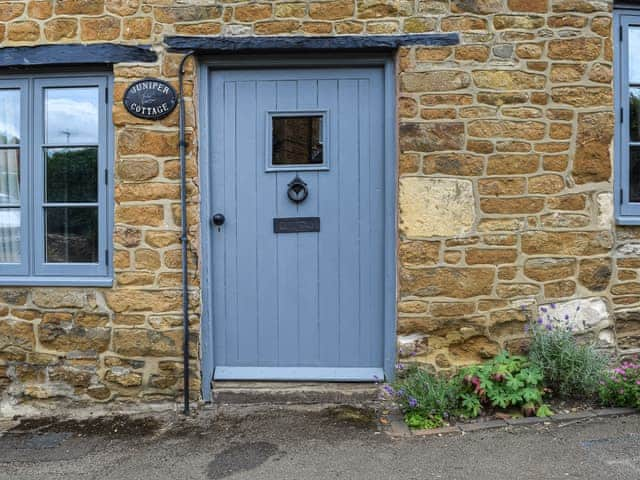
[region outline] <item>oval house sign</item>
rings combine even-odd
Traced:
[[[158,79],[143,79],[130,85],[125,92],[123,103],[128,112],[137,117],[145,119],[156,120],[163,118],[170,114],[175,109],[177,102],[177,94],[174,88],[166,82]]]

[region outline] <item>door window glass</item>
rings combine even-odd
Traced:
[[[302,165],[320,165],[324,164],[323,140],[322,136],[323,126],[323,115],[300,116],[272,116],[272,165],[277,166]]]

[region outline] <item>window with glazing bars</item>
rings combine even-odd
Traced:
[[[110,114],[107,95],[108,75],[86,76],[39,76],[0,77],[0,283],[88,283],[97,278],[109,279],[110,273],[110,207],[108,145]]]

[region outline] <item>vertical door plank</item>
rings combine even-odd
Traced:
[[[373,283],[373,289],[371,298],[372,314],[371,318],[372,340],[372,351],[371,362],[376,365],[382,365],[384,356],[384,301],[385,297],[384,282],[385,273],[384,269],[385,257],[389,252],[385,251],[385,222],[392,219],[385,219],[385,135],[384,100],[385,96],[383,71],[379,69],[373,72],[370,87],[371,111],[370,116],[371,124],[370,129],[373,133],[370,137],[370,162],[371,172],[369,180],[370,188],[371,221],[370,225],[371,250],[370,254],[371,262],[370,276]],[[395,248],[395,245],[390,245],[386,248]]]
[[[223,72],[216,72],[213,76],[211,91],[213,110],[211,136],[211,146],[213,165],[211,179],[212,213],[222,212],[229,216],[229,212],[225,212],[225,160],[227,152],[225,138],[234,135],[234,124],[229,125],[226,121],[229,106],[227,103],[228,99]],[[212,267],[213,277],[211,284],[213,295],[214,349],[215,365],[226,365],[227,328],[226,307],[227,302],[226,293],[225,263],[226,253],[224,246],[224,233],[214,227],[211,238],[213,263]],[[211,228],[209,224],[202,228]],[[232,104],[230,108],[236,108]]]
[[[267,137],[270,133],[270,127],[267,123],[267,112],[274,110],[276,106],[276,81],[258,81],[257,88],[257,104],[258,126],[256,131],[257,137],[258,167],[257,198],[257,233],[256,237],[257,261],[257,270],[255,274],[258,279],[258,330],[259,366],[277,366],[278,356],[278,293],[277,274],[278,270],[277,255],[277,238],[273,231],[273,218],[277,216],[277,192],[275,174],[265,172],[266,159],[268,154],[265,150]]]
[[[318,292],[319,276],[319,268],[318,245],[319,233],[299,233],[298,238],[298,274],[299,282],[298,286],[299,310],[298,314],[300,363],[301,366],[314,366],[318,364],[319,356],[318,340],[319,330]],[[307,183],[309,194],[308,198],[297,206],[297,216],[304,217],[314,217],[319,216],[318,206],[320,199],[318,177],[326,172],[308,171],[299,172],[300,177]],[[318,89],[316,80],[299,80],[298,85],[298,110],[313,110],[318,108]]]
[[[358,80],[358,111],[359,173],[359,205],[358,220],[359,279],[360,288],[358,297],[359,303],[358,360],[358,364],[369,365],[374,360],[372,356],[373,333],[375,329],[373,325],[378,321],[372,308],[374,301],[373,285],[379,281],[371,275],[373,261],[371,245],[374,241],[371,229],[373,217],[371,208],[376,206],[372,203],[373,198],[371,181],[372,171],[372,153],[370,148],[371,140],[371,117],[370,106],[372,102],[375,110],[375,99],[370,98],[369,79]],[[382,191],[375,194],[380,195]]]
[[[358,360],[358,326],[360,317],[359,306],[359,254],[358,250],[359,236],[359,214],[360,205],[359,170],[358,113],[358,81],[350,79],[339,80],[338,105],[339,126],[341,134],[339,144],[339,161],[340,165],[338,185],[340,200],[339,216],[340,220],[339,231],[340,247],[340,361],[343,366],[351,365]]]
[[[236,180],[238,175],[236,147],[238,140],[238,119],[236,110],[237,94],[237,82],[226,82],[225,87],[225,123],[229,130],[224,139],[225,158],[224,177],[225,186],[224,197],[225,216],[227,220],[221,229],[223,233],[225,252],[224,278],[226,294],[225,322],[227,323],[226,336],[227,351],[226,356],[226,364],[235,364],[238,360],[238,331],[237,327],[238,317],[237,307],[238,301],[237,266],[237,201]]]
[[[329,110],[329,143],[327,147],[330,163],[330,170],[319,176],[318,185],[320,200],[318,207],[321,221],[321,231],[319,235],[318,255],[319,259],[319,283],[318,287],[319,307],[319,358],[324,366],[338,366],[339,326],[340,311],[339,302],[341,287],[339,273],[340,258],[339,245],[339,219],[340,203],[337,180],[339,172],[342,167],[339,155],[339,144],[342,134],[339,128],[338,112],[338,81],[331,79],[324,79],[318,81],[318,97],[319,105]]]
[[[237,210],[237,283],[239,290],[237,308],[238,361],[240,365],[257,365],[258,357],[258,325],[256,267],[257,262],[256,241],[256,207],[258,203],[256,178],[258,174],[258,160],[256,156],[257,141],[256,134],[257,113],[256,104],[256,80],[237,82],[236,102],[237,118],[242,119],[236,135],[236,164],[237,174],[235,179]]]
[[[298,321],[299,315],[298,280],[298,268],[299,262],[297,246],[297,234],[275,234],[277,238],[278,280],[278,314],[279,362],[280,366],[290,366],[297,365],[299,357],[299,336]],[[277,217],[297,217],[297,207],[287,197],[287,185],[295,176],[295,172],[275,172],[277,187]],[[291,80],[282,80],[277,82],[277,107],[278,111],[287,110],[295,110],[297,106],[297,81]]]

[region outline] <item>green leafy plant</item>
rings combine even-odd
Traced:
[[[405,421],[411,428],[436,428],[441,426],[454,414],[459,410],[459,398],[461,387],[457,379],[432,373],[418,365],[412,364],[406,367],[402,366],[401,374],[396,382],[391,385],[384,385],[383,389],[387,396],[398,405],[404,414]]]
[[[636,359],[633,361],[624,361],[617,367],[606,377],[600,381],[599,392],[600,401],[607,406],[640,408],[640,365]]]
[[[543,373],[545,386],[549,388],[554,395],[563,398],[591,398],[598,392],[598,383],[603,377],[608,360],[604,355],[598,352],[592,343],[579,343],[572,331],[570,317],[567,313],[561,318],[555,314],[555,305],[551,303],[550,307],[542,307],[543,316],[529,323],[528,329],[530,338],[529,351],[529,359],[534,363],[539,366]]]
[[[520,356],[512,356],[507,352],[503,352],[492,360],[480,365],[468,367],[462,370],[459,375],[463,389],[460,394],[461,404],[466,417],[475,417],[479,415],[483,408],[488,407],[503,409],[514,407],[520,408],[525,416],[532,416],[538,413],[546,413],[545,409],[541,409],[543,402],[542,372],[538,366],[530,362],[527,358]]]

